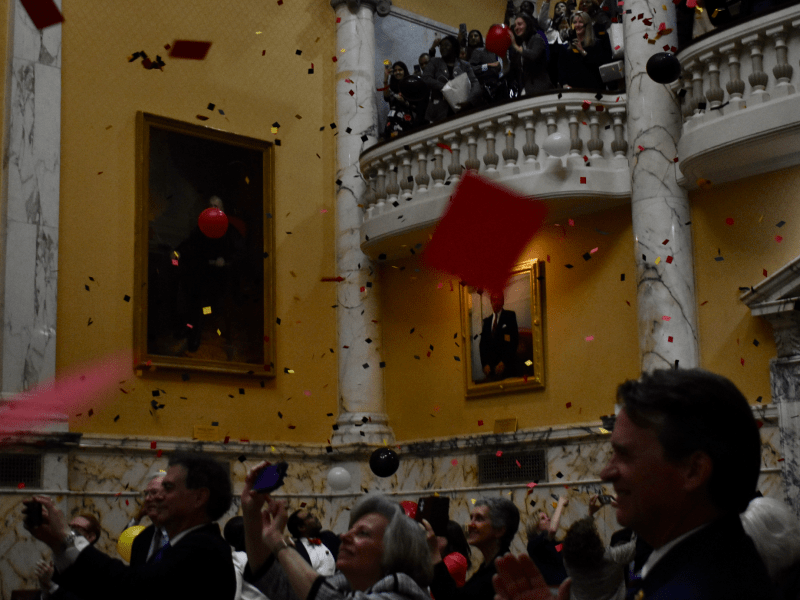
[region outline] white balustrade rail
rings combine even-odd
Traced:
[[[364,200],[365,216],[362,228],[362,249],[369,255],[397,258],[421,246],[440,217],[455,186],[467,169],[472,169],[526,195],[543,199],[549,204],[551,218],[597,211],[629,201],[631,191],[626,138],[626,97],[624,93],[606,93],[600,99],[591,93],[570,90],[516,101],[451,120],[376,146],[360,155],[360,169],[369,185]],[[557,131],[567,134],[571,141],[569,153],[563,157],[549,157],[543,148],[546,137]]]
[[[679,165],[685,179],[680,183],[689,188],[697,187],[699,180],[705,179],[713,184],[739,180],[750,176],[800,164],[800,106],[798,60],[800,56],[800,3],[750,20],[730,28],[708,34],[678,54],[682,67],[682,79],[672,85],[682,102],[683,129],[679,147]]]

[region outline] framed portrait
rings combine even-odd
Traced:
[[[137,116],[134,327],[134,346],[139,366],[156,367],[274,377],[275,348],[274,341],[275,313],[273,203],[274,176],[272,143],[140,112]]]
[[[542,295],[543,267],[537,258],[517,265],[514,269],[503,294],[494,295],[484,290],[468,286],[461,286],[461,318],[464,343],[465,383],[467,396],[482,396],[526,389],[543,388],[545,384],[542,311]]]

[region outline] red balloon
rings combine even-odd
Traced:
[[[227,217],[223,211],[216,207],[212,207],[204,210],[200,215],[198,219],[198,225],[202,233],[208,237],[214,239],[222,237],[227,231],[229,222]]]
[[[494,24],[489,30],[486,35],[485,42],[485,48],[503,58],[511,44],[511,30],[505,25]]]

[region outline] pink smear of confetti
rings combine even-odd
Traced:
[[[662,315],[662,320],[666,321],[670,321],[671,319],[671,317],[669,316],[664,315],[663,317]]]
[[[592,254],[596,253],[599,249],[599,247],[596,247],[591,250],[590,249],[590,254]]]
[[[503,453],[502,451],[498,450],[496,453],[497,458],[498,457],[501,457]]]
[[[537,483],[533,482],[531,482],[527,484],[527,487],[530,489],[532,489],[537,486]]]
[[[311,396],[311,391],[309,390],[305,390],[304,393],[305,396]]]
[[[569,219],[568,222],[569,226],[575,226],[575,223],[573,219]]]
[[[131,375],[132,358],[129,352],[122,352],[107,357],[91,365],[84,365],[57,379],[44,382],[33,389],[10,398],[0,410],[0,443],[9,436],[26,432],[35,432],[54,420],[62,420],[64,415],[82,413],[92,407],[97,408],[112,398],[104,395],[117,386],[119,381]]]
[[[775,241],[778,243],[779,243],[783,240],[782,236],[779,235],[775,237]]]
[[[456,459],[452,459],[451,462],[452,465],[455,466],[458,464],[458,460]]]
[[[594,340],[594,336],[587,336],[586,338],[585,336],[585,341],[592,341]]]

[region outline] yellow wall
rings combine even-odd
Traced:
[[[469,30],[476,29],[486,33],[491,25],[502,22],[506,7],[506,0],[482,0],[478,2],[465,2],[461,0],[393,0],[392,6],[418,14],[458,29],[459,23],[466,23]]]
[[[764,319],[752,317],[748,308],[739,300],[741,287],[752,286],[764,280],[764,269],[769,276],[800,253],[800,168],[793,168],[725,185],[717,186],[691,194],[699,328],[701,343],[701,363],[703,367],[726,376],[736,383],[752,403],[759,396],[763,397],[762,403],[770,402],[769,359],[777,356],[771,327]],[[728,218],[734,219],[732,226],[725,223]],[[775,227],[781,221],[785,221],[784,227]],[[781,242],[776,241],[776,235],[783,238]],[[714,260],[721,255],[724,261]]]
[[[520,428],[593,421],[613,411],[616,386],[625,379],[638,376],[639,366],[635,311],[636,293],[630,209],[626,206],[589,217],[575,217],[575,226],[547,226],[534,238],[522,259],[538,258],[547,263],[545,269],[545,389],[490,397],[465,399],[464,391],[464,362],[453,359],[461,353],[458,284],[426,270],[418,260],[383,266],[381,283],[387,412],[397,438],[403,440],[491,432],[495,419],[516,417]],[[582,259],[582,254],[598,248],[589,261]],[[427,357],[430,345],[435,348]]]
[[[135,149],[135,114],[139,110],[199,125],[198,113],[212,117],[203,125],[271,141],[270,125],[277,120],[281,125],[275,159],[277,314],[283,322],[277,329],[277,377],[261,388],[256,378],[195,375],[183,383],[179,374],[161,371],[127,379],[104,408],[71,421],[72,430],[106,434],[191,437],[194,425],[219,421],[220,436],[295,442],[326,442],[337,408],[337,375],[335,349],[335,284],[319,282],[321,277],[335,275],[334,226],[335,137],[330,127],[321,134],[319,127],[335,121],[335,65],[330,58],[335,45],[335,14],[327,0],[291,0],[281,5],[260,0],[171,2],[148,0],[132,3],[83,0],[65,3],[63,52],[62,144],[57,366],[59,370],[132,345],[133,306],[122,298],[133,294]],[[214,42],[205,61],[170,59],[164,45],[177,39],[206,40]],[[128,63],[127,56],[143,49],[152,59],[159,53],[167,64],[163,71],[143,69],[139,61]],[[158,399],[167,406],[151,417],[148,408],[155,388],[167,391]],[[206,110],[209,102],[224,110],[225,116]],[[283,367],[293,368],[295,375],[283,375]],[[313,61],[316,73],[306,74]]]

